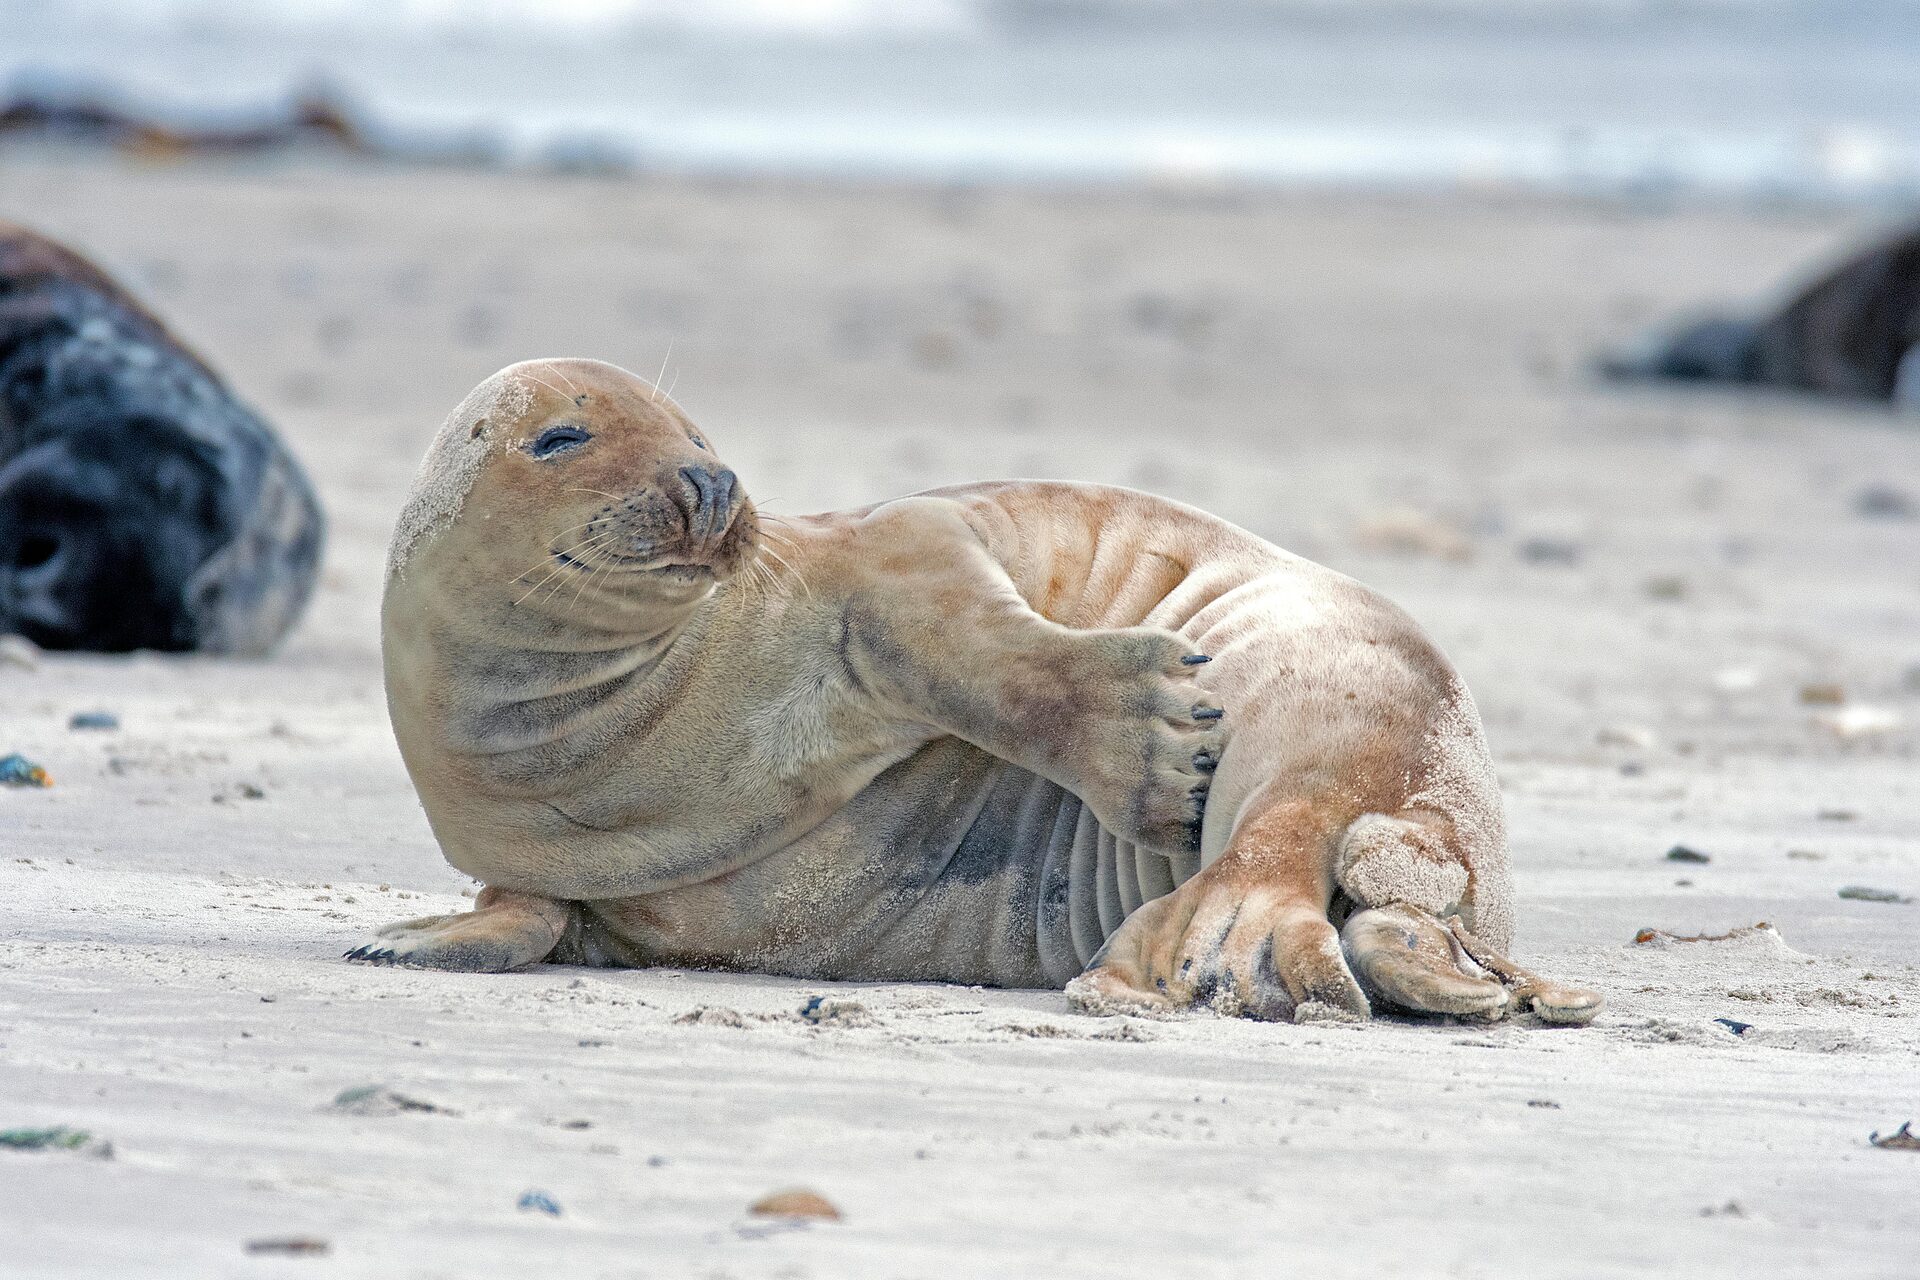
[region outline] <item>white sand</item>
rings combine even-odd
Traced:
[[[0,1275],[411,1276],[1905,1276],[1920,1272],[1920,1155],[1870,1148],[1868,1134],[1920,1116],[1920,905],[1840,900],[1850,883],[1920,893],[1920,522],[1856,515],[1852,495],[1874,481],[1920,493],[1920,435],[1911,422],[1792,401],[1606,390],[1580,371],[1584,354],[1678,305],[1749,294],[1860,224],[1843,216],[1433,200],[927,192],[403,174],[140,169],[13,155],[0,173],[0,212],[66,236],[124,274],[290,433],[334,517],[328,573],[310,618],[273,663],[46,658],[36,672],[0,666],[0,743],[48,766],[55,789],[0,793],[0,1126],[72,1124],[111,1140],[114,1159],[0,1151]],[[1455,654],[1485,713],[1512,812],[1523,962],[1608,992],[1612,1006],[1589,1031],[1378,1023],[1360,1029],[1078,1018],[1058,995],[892,985],[853,990],[744,976],[553,969],[477,978],[347,966],[338,954],[378,923],[463,905],[404,777],[382,710],[375,621],[386,537],[421,450],[470,385],[513,358],[570,352],[655,370],[673,342],[668,381],[757,495],[789,513],[1000,473],[1116,479],[1196,502],[1389,590]],[[1467,559],[1364,551],[1361,525],[1404,509],[1445,522]],[[1894,731],[1842,741],[1797,694],[1817,681],[1900,717]],[[826,1194],[845,1220],[783,1231],[748,1219],[750,1201],[793,1183]],[[326,1111],[338,1091],[378,1083],[446,1109],[381,1117]],[[1718,930],[1768,919],[1784,940],[1635,947],[1636,929]],[[813,994],[858,1001],[869,1014],[813,1027],[794,1013]],[[248,1240],[317,1236],[325,1258],[249,1257]],[[119,732],[69,732],[72,712],[116,711]],[[550,1193],[562,1216],[515,1209],[527,1189]],[[1712,854],[1704,867],[1663,860],[1679,841]]]

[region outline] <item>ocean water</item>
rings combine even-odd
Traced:
[[[1476,187],[1910,202],[1920,200],[1920,0],[293,0],[0,0],[0,83],[104,90],[182,119],[215,118],[279,102],[301,87],[325,82],[399,135],[485,135],[511,160],[621,163],[707,171],[1097,180]]]

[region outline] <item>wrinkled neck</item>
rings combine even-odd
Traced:
[[[636,688],[657,679],[669,656],[682,641],[699,639],[713,613],[706,595],[672,607],[568,615],[552,605],[537,610],[514,605],[511,598],[436,586],[424,573],[416,581],[390,585],[386,626],[389,672],[411,688],[399,699],[437,725],[432,733],[444,747],[464,755],[497,756],[552,746],[600,723],[611,706],[632,706]]]

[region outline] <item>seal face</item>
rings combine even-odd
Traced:
[[[1064,986],[1083,1009],[1204,1006],[1262,1017],[1357,1017],[1382,1006],[1489,1018],[1520,1008],[1557,1021],[1589,1020],[1599,997],[1543,981],[1508,962],[1512,899],[1498,795],[1471,697],[1409,618],[1363,587],[1191,508],[1122,489],[1018,482],[961,486],[845,512],[790,519],[761,512],[680,408],[634,375],[590,360],[546,360],[511,366],[472,392],[435,437],[396,530],[382,617],[388,700],[400,749],[446,857],[487,884],[472,913],[395,924],[349,954],[356,959],[491,972],[537,962],[706,965],[820,977]]]
[[[42,237],[0,223],[0,632],[16,631],[46,648],[124,651],[142,648],[256,654],[270,649],[296,620],[312,590],[323,538],[321,513],[306,477],[269,428],[152,317],[96,268]]]

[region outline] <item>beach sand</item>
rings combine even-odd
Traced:
[[[1909,1276],[1920,1270],[1920,1154],[1868,1144],[1920,1112],[1920,904],[1841,898],[1855,884],[1920,897],[1920,517],[1920,433],[1913,420],[1799,400],[1598,385],[1589,356],[1676,310],[1754,295],[1868,227],[1860,213],[1446,197],[881,187],[325,168],[146,167],[19,151],[0,170],[0,213],[65,238],[123,275],[273,419],[312,469],[333,521],[324,581],[305,623],[270,663],[43,656],[32,670],[0,659],[0,745],[46,766],[53,788],[0,790],[0,1127],[71,1125],[112,1143],[112,1157],[0,1150],[0,1271],[8,1275],[627,1276]],[[1198,504],[1386,590],[1451,652],[1482,706],[1510,808],[1523,964],[1606,992],[1610,1007],[1590,1030],[1379,1021],[1361,1028],[1079,1017],[1058,993],[559,968],[477,977],[355,967],[338,957],[378,924],[462,907],[473,886],[442,863],[401,766],[382,708],[377,618],[385,537],[426,439],[470,385],[512,359],[590,354],[663,379],[773,511],[802,513],[965,479],[1021,474],[1126,483]],[[748,1215],[750,1203],[785,1186],[812,1187],[844,1215],[806,1225]],[[330,1104],[370,1084],[435,1107],[365,1115]],[[1765,920],[1775,928],[1722,942],[1635,944],[1639,929],[1713,933]],[[322,1240],[326,1254],[277,1259],[249,1242]],[[112,711],[118,731],[70,731],[73,713]]]

